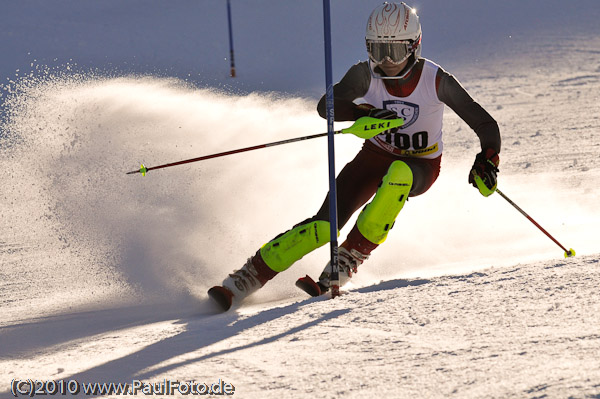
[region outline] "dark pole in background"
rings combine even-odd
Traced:
[[[229,36],[230,58],[230,74],[231,78],[236,76],[235,67],[234,57],[233,40],[232,32],[231,11],[230,0],[227,0],[227,6],[228,24]]]

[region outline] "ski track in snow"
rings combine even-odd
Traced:
[[[236,386],[235,398],[339,397],[557,397],[600,397],[600,314],[597,198],[600,193],[600,77],[597,38],[572,43],[565,39],[554,54],[542,45],[530,48],[526,59],[481,62],[472,67],[450,69],[501,124],[503,143],[499,180],[501,189],[578,256],[560,261],[562,251],[497,195],[484,199],[466,184],[466,174],[478,149],[474,133],[448,109],[445,118],[445,151],[441,177],[427,195],[409,201],[388,241],[364,265],[346,294],[336,300],[306,299],[292,285],[303,273],[317,274],[327,260],[326,250],[314,252],[264,288],[244,308],[217,315],[204,293],[271,237],[317,210],[327,187],[323,143],[307,142],[140,176],[124,175],[144,161],[147,166],[322,131],[324,124],[314,113],[314,100],[262,94],[238,95],[195,88],[173,79],[60,74],[29,80],[7,101],[10,119],[3,129],[9,135],[0,144],[2,159],[0,269],[0,397],[7,397],[12,378],[65,379],[100,382],[161,381],[165,378],[211,382],[222,379]],[[357,152],[357,140],[340,138],[338,169]]]

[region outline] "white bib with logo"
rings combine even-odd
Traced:
[[[432,159],[441,155],[443,149],[442,134],[442,124],[444,105],[437,97],[435,80],[438,66],[426,59],[420,78],[414,91],[408,97],[395,97],[388,92],[382,79],[372,78],[368,91],[363,98],[365,102],[379,108],[394,110],[404,121],[403,126],[388,133],[378,135],[369,140],[377,146],[389,152],[399,155]]]

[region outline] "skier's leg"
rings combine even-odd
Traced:
[[[301,223],[290,230],[278,236],[261,247],[246,263],[242,268],[228,275],[220,286],[216,286],[210,289],[208,293],[216,301],[227,311],[233,303],[239,303],[263,286],[278,273],[284,271],[305,255],[330,241],[329,222],[316,220]]]
[[[339,257],[340,263],[347,273],[340,273],[340,279],[341,285],[349,279],[358,266],[364,262],[375,248],[384,241],[404,203],[406,196],[400,201],[394,201],[394,194],[395,190],[387,190],[382,182],[373,201],[364,208],[357,221],[347,238],[340,246]],[[440,171],[441,156],[434,159],[404,158],[395,162],[401,162],[408,166],[412,175],[412,183],[408,197],[418,196],[426,192],[433,184],[439,175]],[[322,293],[328,290],[331,267],[329,262],[320,277],[319,286]],[[410,179],[409,172],[404,165],[397,164],[393,167],[395,171],[393,175],[400,178],[399,183],[405,178],[407,184]],[[391,200],[388,208],[386,199]],[[346,263],[346,268],[341,264]],[[386,178],[390,177],[389,172]]]
[[[392,227],[410,192],[413,182],[413,174],[409,166],[404,161],[394,161],[390,166],[379,187],[372,201],[362,210],[354,227],[340,248],[339,255],[340,277],[340,286],[344,285],[356,270],[377,246],[385,241],[389,231]],[[331,270],[331,266],[328,262],[319,279],[319,283],[325,290],[328,288]]]
[[[287,232],[277,237],[266,244],[259,250],[259,254],[269,268],[278,273],[285,270],[305,255],[320,247],[330,241],[330,224],[328,221],[314,220],[296,226]]]
[[[338,226],[339,230],[344,226],[356,211],[363,207],[376,191],[383,177],[387,172],[391,163],[397,158],[392,155],[373,148],[374,146],[367,141],[362,149],[353,160],[346,164],[339,174],[336,179]],[[311,219],[318,220],[329,220],[329,195],[327,195],[316,215]]]
[[[398,215],[409,195],[413,182],[413,174],[409,166],[404,161],[394,161],[390,167],[387,174],[384,177],[372,201],[361,211],[356,224],[362,235],[369,241],[378,245],[384,242]]]

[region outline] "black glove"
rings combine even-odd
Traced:
[[[387,109],[377,108],[370,104],[360,104],[355,106],[354,114],[355,120],[366,116],[375,118],[380,119],[397,119],[398,117],[397,112]]]
[[[469,175],[469,183],[478,188],[481,194],[487,197],[495,191],[497,186],[497,174],[499,171],[498,167],[499,163],[499,157],[495,150],[488,148],[488,149],[477,154],[475,161]]]
[[[398,117],[397,113],[395,111],[387,109],[375,108],[371,108],[368,113],[367,116],[374,118],[381,119],[397,119]]]
[[[398,119],[398,115],[395,111],[387,109],[375,108],[371,108],[367,116],[378,119],[385,120]],[[394,128],[389,130],[383,131],[379,133],[381,135],[398,132],[398,128]]]

